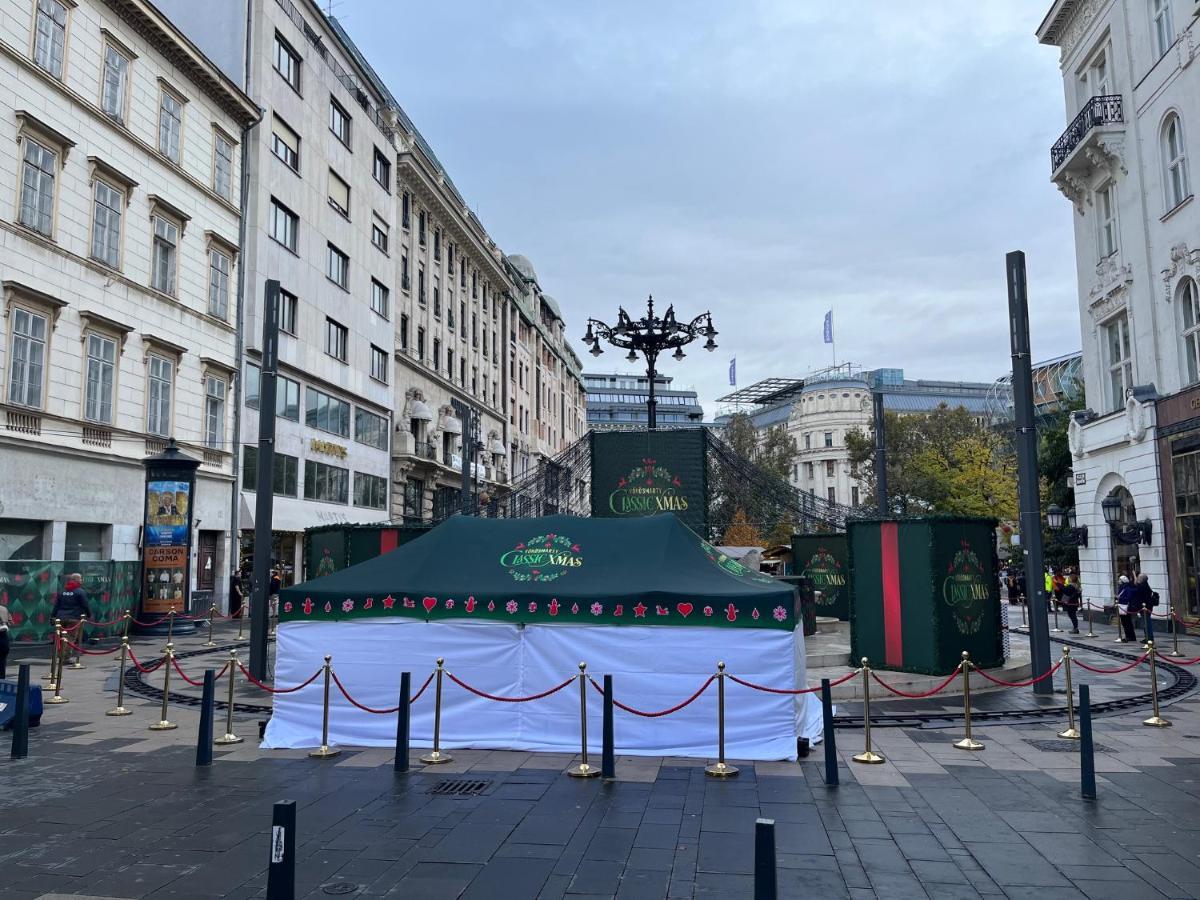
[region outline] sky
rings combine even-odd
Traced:
[[[767,377],[798,377],[834,361],[904,369],[907,378],[992,381],[1010,370],[1004,254],[1017,248],[1027,252],[1034,359],[1075,351],[1080,345],[1071,206],[1050,182],[1049,149],[1066,126],[1057,48],[1040,46],[1034,36],[1050,0],[639,0],[451,0],[428,4],[375,0],[333,0],[332,9],[437,153],[448,173],[504,252],[529,256],[544,291],[559,300],[573,345],[588,371],[638,371],[613,348],[594,360],[581,340],[589,315],[613,323],[618,306],[644,313],[647,294],[685,319],[711,310],[720,348],[708,354],[696,342],[685,360],[660,366],[680,386],[697,388],[709,418],[728,387],[728,361],[736,356],[739,387]],[[823,317],[833,309],[835,347],[822,341]]]

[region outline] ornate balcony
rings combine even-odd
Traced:
[[[1126,171],[1124,163],[1124,131],[1123,102],[1120,94],[1091,97],[1051,149],[1052,180],[1082,213],[1083,202],[1089,191],[1096,186],[1094,175],[1100,174],[1104,180]]]

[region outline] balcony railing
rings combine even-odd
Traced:
[[[1122,97],[1118,95],[1104,95],[1091,98],[1053,146],[1051,150],[1052,172],[1056,172],[1079,145],[1093,127],[1115,124],[1124,124],[1123,114]]]

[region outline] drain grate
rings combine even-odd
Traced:
[[[427,792],[434,795],[451,796],[479,796],[493,783],[488,780],[472,780],[458,779],[456,780],[441,780]]]
[[[1025,739],[1026,743],[1043,752],[1055,752],[1076,753],[1080,752],[1080,742],[1075,740],[1031,739]],[[1093,747],[1095,753],[1114,753],[1113,748],[1094,742]]]
[[[321,886],[322,893],[332,895],[345,895],[357,892],[362,887],[358,884],[349,882],[332,882]]]

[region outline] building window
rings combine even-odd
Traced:
[[[91,256],[114,269],[119,268],[121,239],[121,224],[124,207],[124,194],[98,178],[94,185],[93,229]]]
[[[272,494],[279,496],[297,497],[298,489],[298,458],[276,452],[273,456],[273,477]],[[257,490],[258,452],[256,447],[246,445],[243,449],[242,485],[244,490],[253,491]]]
[[[214,131],[214,157],[213,188],[218,195],[227,200],[231,199],[232,195],[233,161],[233,143],[218,131]]]
[[[432,365],[435,370],[440,369],[441,359],[441,343],[440,339],[435,337],[433,340],[432,349]]]
[[[272,153],[294,171],[299,172],[299,154],[300,140],[299,135],[276,115],[273,120],[271,147]]]
[[[387,156],[376,147],[374,152],[372,172],[375,179],[385,190],[390,190],[390,173],[391,165]]]
[[[433,237],[433,256],[434,260],[441,261],[441,228],[434,230]]]
[[[386,351],[372,344],[371,349],[370,376],[374,379],[386,384],[389,380],[389,374],[388,355]]]
[[[406,292],[411,292],[411,284],[409,268],[409,262],[407,253],[403,253],[401,259],[401,289]]]
[[[1172,113],[1164,124],[1162,138],[1164,160],[1167,210],[1173,209],[1189,197],[1190,193],[1184,142],[1181,123],[1178,115]]]
[[[348,329],[330,318],[326,318],[326,328],[325,353],[343,362],[347,360]]]
[[[388,420],[384,417],[369,412],[361,408],[355,408],[355,440],[360,443],[380,449],[386,450],[388,446]]]
[[[348,280],[349,260],[348,256],[330,242],[327,246],[327,278],[342,288],[348,291]]]
[[[354,475],[354,505],[367,508],[378,509],[387,509],[387,481],[385,477],[371,475],[357,471]]]
[[[297,296],[287,291],[280,289],[279,300],[277,312],[277,323],[280,330],[290,335],[296,336],[298,301]]]
[[[298,243],[298,216],[274,198],[272,198],[269,219],[269,233],[272,238],[292,252],[296,254]]]
[[[407,351],[409,344],[409,318],[407,314],[402,314],[400,319],[399,338],[401,348]]]
[[[179,164],[181,158],[180,154],[183,110],[183,100],[164,88],[160,94],[158,150],[174,163]]]
[[[448,377],[453,381],[454,365],[454,350],[451,348],[447,348],[447,369]]]
[[[335,100],[331,96],[329,111],[329,126],[332,133],[346,146],[350,147],[350,138],[351,118],[347,111]]]
[[[25,141],[21,196],[20,223],[48,237],[52,235],[55,187],[57,168],[57,154],[41,144],[26,137]]]
[[[151,434],[162,436],[168,436],[170,432],[171,416],[171,397],[173,378],[173,364],[168,359],[151,354],[148,359],[147,427],[147,431]]]
[[[827,488],[827,498],[830,503],[836,503],[836,487],[831,486]]]
[[[43,316],[14,306],[11,312],[12,322],[10,345],[11,360],[8,398],[10,403],[37,408],[42,406],[43,378],[46,355],[47,319]]]
[[[433,314],[437,317],[441,316],[440,279],[435,275],[433,279],[433,287],[432,291],[433,303]]]
[[[277,374],[276,379],[277,394],[276,403],[276,413],[277,417],[292,421],[299,422],[300,399],[300,386],[299,382]]]
[[[835,474],[835,462],[832,460],[825,460],[825,471],[826,477],[832,478]]]
[[[231,267],[231,257],[226,253],[214,247],[209,249],[209,297],[208,310],[210,315],[222,319],[226,319],[228,314],[228,307]]]
[[[306,391],[307,400],[305,422],[307,426],[346,438],[350,438],[350,404],[310,387]]]
[[[1124,408],[1127,390],[1133,386],[1133,376],[1128,314],[1122,313],[1102,327],[1105,347],[1105,362],[1108,370],[1109,392],[1109,413]]]
[[[1174,31],[1170,5],[1172,0],[1151,0],[1151,9],[1155,46],[1158,58],[1164,56],[1174,41]]]
[[[382,223],[377,220],[373,220],[372,225],[371,239],[372,243],[377,249],[386,254],[388,251],[388,230],[387,225]]]
[[[1115,253],[1118,248],[1118,233],[1116,183],[1111,181],[1097,191],[1097,202],[1099,237],[1099,250],[1101,258],[1105,258]]]
[[[417,295],[418,303],[424,306],[426,302],[425,287],[425,272],[423,266],[418,266],[418,284]]]
[[[401,223],[403,228],[408,229],[410,226],[410,195],[406,190],[401,197]]]
[[[247,361],[245,371],[243,385],[245,406],[256,410],[259,406],[259,400],[261,388],[261,367]]]
[[[210,376],[205,379],[205,446],[212,449],[222,449],[224,442],[225,408],[226,385],[225,381],[216,377]]]
[[[328,204],[342,215],[348,218],[350,209],[350,186],[330,168],[329,173]]]
[[[420,246],[425,246],[426,242],[426,224],[427,222],[425,210],[421,210],[418,214],[418,237]]]
[[[128,58],[109,44],[105,49],[102,77],[101,96],[101,107],[104,113],[117,122],[123,124],[125,120],[129,79],[128,74],[130,62]]]
[[[37,0],[36,9],[34,60],[37,65],[55,77],[61,79],[63,74],[67,10],[65,5],[57,0]]]
[[[1187,277],[1182,280],[1177,290],[1177,295],[1182,315],[1188,384],[1200,383],[1200,291],[1194,278]]]
[[[806,473],[807,479],[812,480],[815,478],[815,466],[813,462],[807,462],[806,465]]]
[[[417,355],[419,360],[424,361],[425,355],[425,329],[422,327],[418,327],[417,332]]]
[[[276,31],[274,50],[274,68],[295,91],[299,92],[301,88],[300,72],[301,68],[301,58],[291,46]]]
[[[371,309],[376,313],[386,319],[389,318],[389,293],[388,288],[376,280],[372,278],[371,303]]]
[[[833,437],[833,432],[829,431],[824,432],[824,446],[827,448],[831,448],[834,446]]]
[[[116,356],[116,341],[98,334],[88,334],[86,343],[87,363],[85,390],[85,418],[90,421],[105,424],[112,424],[113,402]]]
[[[859,506],[860,502],[859,488],[855,486],[851,488],[851,501],[852,505],[856,507]]]
[[[405,518],[411,520],[421,520],[423,515],[423,505],[425,489],[425,480],[410,477],[405,481],[403,512]]]
[[[304,495],[305,499],[344,504],[348,503],[348,490],[349,470],[312,460],[305,460]]]
[[[153,216],[154,226],[152,279],[152,288],[173,296],[176,292],[176,280],[179,226],[161,215]]]

